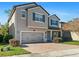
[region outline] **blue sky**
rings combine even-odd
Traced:
[[[52,14],[56,14],[61,20],[62,21],[66,22],[72,20],[74,18],[79,18],[79,2],[38,2],[36,3],[40,5],[45,9],[52,15]],[[15,5],[27,3],[28,2],[0,2],[0,20],[1,24],[5,24],[3,23],[7,22],[8,18],[7,13],[6,15],[5,10],[11,9],[13,5],[14,6]]]

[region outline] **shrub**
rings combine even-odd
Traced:
[[[6,47],[1,47],[0,50],[2,52],[6,51],[10,51],[10,47],[8,46],[4,46]]]
[[[60,38],[54,38],[53,41],[54,43],[58,43],[62,42],[62,39]]]
[[[5,43],[9,43],[9,40],[13,38],[13,36],[8,34],[2,38],[5,38],[3,39]]]
[[[3,49],[3,48],[1,48],[0,50],[2,53]]]
[[[3,40],[3,35],[0,34],[0,44]]]
[[[3,46],[3,51],[10,51],[10,47],[6,47],[8,46],[4,47]]]
[[[14,39],[10,39],[9,41],[10,42],[8,43],[14,47],[21,45],[20,44],[18,40]]]

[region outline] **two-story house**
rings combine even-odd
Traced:
[[[52,42],[53,38],[53,37],[57,37],[61,34],[59,34],[61,31],[59,27],[59,23],[60,19],[55,15],[51,15],[41,6],[35,3],[30,3],[26,4],[18,5],[14,6],[8,21],[9,23],[9,34],[13,35],[15,38],[16,39],[20,41],[20,44],[30,43],[37,42]]]

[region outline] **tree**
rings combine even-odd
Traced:
[[[3,37],[3,43],[5,40],[5,38],[8,34],[8,23],[4,23],[6,24],[2,25],[1,30]]]
[[[2,31],[2,35],[7,35],[8,33],[8,23],[4,23],[6,24],[2,25],[1,30]]]
[[[8,30],[8,23],[5,23],[1,28],[1,30],[3,38],[3,43],[9,43],[9,40],[13,38],[13,36],[11,35],[9,35]]]
[[[10,16],[12,10],[10,9],[6,10],[5,9],[5,13],[9,16]]]
[[[3,43],[8,43],[10,38],[11,39],[14,37],[11,35],[9,35],[8,30],[8,22],[6,23],[5,24],[1,26],[1,33],[3,34],[1,34],[3,37]],[[10,8],[9,10],[6,10],[5,13],[9,16],[10,16],[11,12]]]

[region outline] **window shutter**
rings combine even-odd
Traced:
[[[43,22],[45,22],[45,15],[43,15]]]
[[[33,20],[35,20],[35,13],[33,13]]]
[[[51,26],[52,24],[52,18],[51,20]]]
[[[56,25],[58,26],[58,21],[56,21]]]

